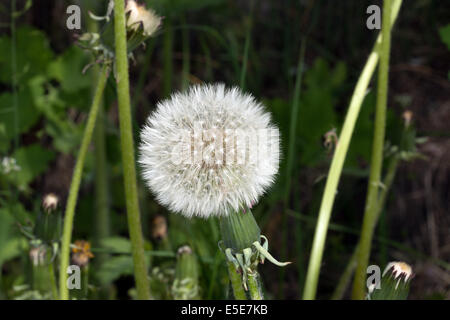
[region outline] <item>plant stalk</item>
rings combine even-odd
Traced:
[[[381,175],[383,160],[383,154],[385,134],[387,101],[389,64],[391,35],[391,23],[390,19],[392,6],[391,7],[392,0],[384,0],[383,5],[382,34],[382,42],[380,48],[380,60],[378,74],[378,87],[374,134],[368,191],[360,241],[360,246],[358,252],[357,264],[355,272],[353,287],[352,298],[361,300],[365,298],[365,287],[366,271],[370,255],[372,240],[377,217],[377,205],[381,183]]]
[[[249,292],[251,300],[264,300],[264,297],[261,284],[260,277],[257,271],[255,271],[255,272],[248,275],[248,282],[247,280]]]
[[[334,202],[344,162],[358,115],[363,101],[366,95],[366,91],[379,59],[379,48],[382,38],[379,34],[374,48],[370,54],[356,85],[350,104],[333,158],[327,179],[325,188],[319,212],[307,274],[303,296],[303,299],[308,300],[315,299],[320,269],[329,221],[331,216],[331,212]],[[395,0],[392,5],[391,25],[393,24],[398,14],[402,0]]]
[[[357,264],[358,251],[361,244],[358,242],[346,267],[344,272],[339,280],[335,290],[330,298],[333,300],[339,300],[343,298],[344,293],[350,282],[352,276]],[[393,156],[395,157],[391,160],[383,183],[384,187],[381,191],[378,203],[377,215],[376,222],[377,222],[385,206],[387,196],[391,187],[396,174],[397,169],[399,161],[399,156]]]
[[[128,224],[132,247],[132,251],[134,266],[134,273],[138,299],[143,300],[147,300],[151,298],[144,252],[144,243],[140,218],[137,188],[134,151],[133,133],[131,121],[131,114],[129,88],[128,62],[127,47],[124,0],[114,0],[114,15],[115,46],[117,79],[117,88],[119,115],[121,148],[123,168],[124,184]]]
[[[91,141],[103,93],[109,73],[109,66],[105,65],[102,68],[98,81],[93,101],[87,122],[77,160],[72,178],[65,213],[61,249],[59,280],[60,300],[67,300],[69,297],[69,293],[66,282],[67,282],[67,270],[69,261],[71,237],[72,233],[74,216],[83,169],[87,151]]]
[[[247,300],[247,297],[244,288],[242,284],[242,278],[240,274],[237,271],[233,263],[229,262],[227,262],[228,271],[231,285],[235,300]]]

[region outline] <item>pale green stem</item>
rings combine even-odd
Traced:
[[[229,276],[232,289],[235,300],[247,300],[246,292],[245,291],[242,282],[242,275],[237,272],[236,268],[233,263],[229,262],[227,262]]]
[[[358,254],[353,286],[352,298],[361,300],[365,298],[365,287],[366,271],[370,255],[372,239],[377,216],[377,205],[381,183],[381,177],[386,121],[387,97],[389,76],[388,78],[390,53],[391,31],[391,23],[390,19],[392,6],[391,7],[392,0],[384,0],[383,7],[382,32],[382,41],[380,49],[380,61],[378,73],[378,87],[374,134],[368,191]]]
[[[343,295],[349,284],[352,276],[357,264],[358,251],[361,244],[358,242],[346,267],[344,272],[339,280],[335,290],[330,298],[333,300],[338,300],[342,299]],[[377,216],[376,220],[377,222],[385,205],[386,199],[394,179],[396,173],[399,160],[398,156],[394,156],[389,165],[388,170],[383,183],[384,187],[381,191],[378,204]]]
[[[135,164],[133,134],[131,119],[131,114],[129,88],[128,62],[126,32],[124,5],[124,0],[115,0],[114,13],[115,47],[117,79],[117,88],[119,115],[121,147],[126,205],[129,231],[131,240],[134,269],[134,273],[138,299],[143,300],[147,300],[151,298],[144,252],[144,244],[141,225],[139,208]]]
[[[251,300],[264,300],[260,278],[260,277],[257,271],[255,271],[255,272],[248,275],[248,282],[247,280],[249,292]]]
[[[66,284],[67,280],[67,270],[69,261],[71,237],[72,233],[75,210],[84,164],[88,148],[90,144],[101,100],[108,76],[109,72],[109,67],[104,64],[98,82],[93,101],[87,122],[77,160],[72,178],[65,213],[61,249],[59,279],[60,299],[65,300],[69,299],[69,292]]]
[[[321,263],[323,254],[327,231],[332,209],[337,191],[338,184],[356,121],[363,101],[365,97],[368,85],[376,67],[379,57],[378,48],[381,42],[381,34],[377,39],[375,47],[370,54],[356,85],[338,142],[332,161],[327,180],[319,212],[307,274],[303,296],[303,299],[309,300],[315,299]],[[397,16],[402,0],[395,0],[393,5],[392,24]]]

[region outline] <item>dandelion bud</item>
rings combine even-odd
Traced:
[[[49,193],[44,197],[42,205],[46,213],[50,213],[55,210],[56,210],[58,206],[59,200],[58,196],[53,193]]]
[[[175,279],[172,286],[172,294],[174,299],[178,300],[199,299],[199,289],[198,278],[199,276],[197,259],[192,250],[189,246],[185,245],[178,249],[177,258],[177,262],[175,274]]]
[[[137,4],[135,0],[129,0],[126,6],[125,11],[128,16],[127,21],[127,26],[130,31],[139,31],[139,28],[142,27],[142,32],[145,37],[148,37],[154,34],[160,25],[161,23],[161,17],[157,16],[154,11],[150,9],[146,9],[145,6]]]
[[[412,268],[407,264],[403,262],[390,262],[386,267],[383,273],[380,285],[378,290],[375,285],[369,289],[368,300],[405,300],[408,294],[411,280],[413,276]]]
[[[403,116],[404,121],[405,125],[405,127],[409,127],[411,123],[413,116],[413,115],[412,111],[408,110],[404,112],[402,116]]]

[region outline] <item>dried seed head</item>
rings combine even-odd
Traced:
[[[178,212],[187,217],[198,216],[206,218],[212,215],[223,216],[252,206],[273,182],[279,166],[279,129],[272,123],[270,115],[265,112],[263,106],[250,95],[242,92],[237,88],[226,89],[224,85],[198,85],[185,92],[173,94],[170,98],[159,103],[156,110],[148,119],[146,125],[142,130],[139,161],[144,179],[161,204],[166,205],[171,211]]]

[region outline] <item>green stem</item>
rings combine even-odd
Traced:
[[[163,67],[163,93],[164,97],[169,96],[172,90],[173,61],[173,43],[174,33],[172,19],[170,16],[165,21],[165,29],[163,39],[163,52],[164,56]]]
[[[253,20],[253,15],[254,1],[252,0],[250,3],[250,12],[249,19],[247,22],[246,36],[245,40],[243,57],[243,61],[241,70],[240,81],[240,86],[242,90],[245,90],[246,81],[247,69],[249,50],[251,39],[251,35]]]
[[[100,103],[94,134],[95,156],[95,202],[94,229],[95,231],[94,246],[100,246],[102,240],[109,236],[110,230],[110,226],[108,204],[108,182],[107,165],[106,152],[105,133],[104,102],[103,99]],[[86,15],[87,27],[89,32],[98,32],[98,26],[97,22]],[[98,3],[86,0],[82,3],[93,12],[96,12],[99,5]],[[95,265],[99,267],[104,263],[107,258],[107,254],[99,254],[94,261]],[[95,65],[92,69],[93,72],[92,81],[96,83],[99,72],[99,66]]]
[[[248,275],[248,282],[247,280],[249,292],[251,300],[264,300],[263,292],[262,291],[262,287],[260,279],[260,277],[257,271],[253,273]]]
[[[86,126],[77,160],[72,178],[69,194],[66,207],[62,239],[59,276],[60,299],[65,300],[69,299],[69,292],[66,284],[67,280],[67,275],[66,271],[68,267],[70,251],[71,238],[76,204],[85,160],[87,152],[92,136],[101,100],[108,76],[109,72],[109,67],[104,64],[98,82],[93,101]]]
[[[379,190],[381,183],[381,175],[385,134],[387,101],[389,61],[390,55],[391,29],[391,0],[384,0],[383,7],[382,36],[382,41],[380,49],[380,61],[378,79],[378,87],[374,134],[368,191],[361,235],[360,243],[360,247],[358,251],[357,265],[354,278],[352,298],[361,300],[365,298],[365,285],[366,271],[370,255],[372,239],[377,216],[377,205],[379,194]]]
[[[50,278],[51,285],[52,297],[53,299],[57,299],[58,297],[58,291],[56,282],[55,277],[54,267],[53,262],[50,261],[49,265],[48,266],[48,270]]]
[[[190,48],[189,31],[186,27],[182,29],[182,46],[183,50],[182,55],[182,89],[185,90],[189,87],[190,79],[189,81],[190,71]],[[186,26],[186,19],[184,15],[182,18],[182,22],[183,26]]]
[[[289,131],[289,138],[288,153],[286,167],[286,179],[284,201],[285,208],[289,208],[289,201],[290,197],[291,183],[295,152],[298,117],[303,70],[304,62],[304,58],[306,47],[306,38],[303,38],[301,44],[297,67],[297,72],[292,103],[290,128]],[[283,234],[283,244],[281,252],[281,257],[284,261],[287,257],[288,237],[288,225],[287,212],[282,216]],[[279,298],[283,298],[285,272],[284,268],[280,268]],[[300,229],[300,223],[296,221],[297,226],[296,231]],[[300,234],[296,233],[297,245]],[[299,268],[302,269],[301,264],[299,263]]]
[[[124,0],[115,0],[114,14],[115,22],[114,28],[115,32],[115,45],[117,80],[117,88],[119,115],[121,147],[123,167],[124,184],[129,231],[131,240],[135,279],[138,299],[145,300],[151,299],[144,250],[144,244],[141,225],[139,208],[135,164],[133,134],[131,122],[131,114],[129,88],[128,62],[125,18],[124,5]]]
[[[368,85],[376,67],[379,57],[379,46],[381,42],[381,35],[378,36],[376,44],[369,57],[359,78],[355,88],[336,149],[333,157],[324,192],[321,204],[310,258],[308,268],[304,291],[303,298],[307,300],[315,299],[320,269],[329,221],[336,194],[338,183],[341,175],[344,162],[355,125]],[[395,0],[392,7],[392,25],[396,18],[401,5],[402,0]]]
[[[233,263],[229,262],[227,262],[229,277],[235,300],[247,300],[247,297],[244,288],[242,284],[242,278],[240,274],[237,271]]]

